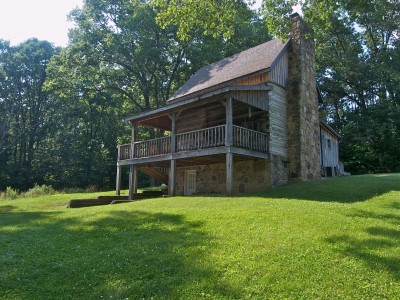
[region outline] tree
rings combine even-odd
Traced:
[[[0,41],[0,97],[1,115],[0,158],[2,169],[0,176],[2,178],[0,189],[10,185],[23,189],[30,187],[33,183],[32,172],[35,155],[50,128],[44,122],[53,102],[43,87],[46,77],[46,67],[50,59],[58,50],[49,43],[35,39],[31,39],[12,48],[6,41]]]
[[[182,41],[188,41],[193,38],[193,34],[200,28],[204,35],[227,40],[231,38],[235,33],[238,26],[246,26],[252,13],[248,6],[253,1],[231,0],[165,0],[155,0],[154,3],[158,10],[157,21],[160,26],[164,28],[172,25],[178,27],[177,34]]]
[[[392,170],[399,170],[399,166],[392,159],[397,156],[392,147],[400,147],[400,141],[397,137],[398,123],[396,119],[399,105],[400,66],[397,62],[399,57],[400,2],[393,0],[375,0],[371,1],[353,0],[328,1],[322,0],[288,1],[280,0],[264,0],[264,11],[272,30],[278,37],[288,33],[287,16],[292,12],[292,5],[301,4],[305,21],[314,29],[316,44],[317,79],[324,95],[323,116],[343,137],[342,148],[342,158],[349,161],[347,167],[352,173],[371,172],[379,166],[393,165]]]

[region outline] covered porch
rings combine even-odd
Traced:
[[[144,170],[149,169],[168,170],[166,176],[170,195],[176,195],[176,184],[177,168],[225,163],[225,193],[229,195],[233,194],[233,167],[235,162],[253,159],[268,159],[270,148],[269,141],[268,90],[267,86],[253,88],[243,87],[247,92],[245,96],[239,89],[213,94],[201,101],[191,99],[167,106],[158,110],[143,113],[127,119],[132,125],[132,139],[131,143],[118,146],[116,193],[120,194],[121,178],[121,168],[129,165],[129,194],[133,195],[137,189],[137,175],[138,169]],[[166,131],[164,137],[141,141],[136,140],[137,125],[157,128]]]

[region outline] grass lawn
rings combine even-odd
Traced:
[[[63,194],[27,199],[0,201],[0,299],[400,299],[400,174],[386,174],[335,178],[314,182],[294,184],[251,195],[230,198],[202,196],[155,199],[123,204],[74,209],[64,207],[70,198],[90,198],[88,194]]]

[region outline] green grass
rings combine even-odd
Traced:
[[[124,204],[74,209],[64,207],[70,198],[90,198],[93,194],[63,194],[0,202],[0,298],[7,299],[399,299],[400,291],[400,174],[345,177],[306,183],[294,184],[243,197],[176,197],[148,200]]]

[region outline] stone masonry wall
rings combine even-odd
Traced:
[[[271,155],[271,174],[272,186],[277,186],[285,184],[289,182],[289,174],[287,162],[282,156],[276,155]]]
[[[289,68],[288,91],[288,167],[291,181],[303,181],[316,179],[320,179],[320,152],[319,129],[318,98],[316,86],[315,67],[315,48],[312,36],[312,30],[306,26],[304,22],[297,13],[292,16],[292,22],[291,41],[289,49]]]
[[[233,187],[233,193],[236,194],[254,192],[271,187],[271,173],[270,160],[256,159],[243,161],[234,162]],[[225,163],[219,163],[217,164],[205,165],[177,168],[176,177],[176,195],[184,195],[184,179],[186,170],[196,170],[196,194],[226,194],[226,170]]]

